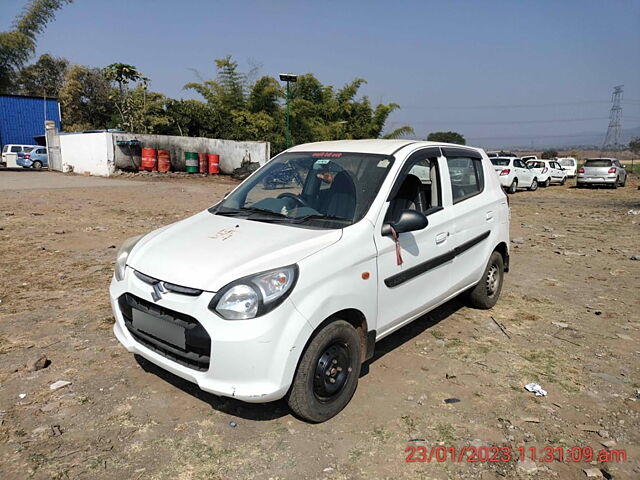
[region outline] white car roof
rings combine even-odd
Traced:
[[[285,151],[290,152],[322,151],[382,154],[390,155],[399,150],[409,145],[417,147],[440,146],[458,148],[467,148],[477,152],[480,150],[476,148],[468,146],[438,142],[409,140],[371,139],[364,139],[362,140],[345,140],[318,142],[303,144],[292,147]]]

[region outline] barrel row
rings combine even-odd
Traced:
[[[210,154],[190,152],[185,152],[185,160],[186,170],[188,173],[219,174],[219,155],[215,154]],[[142,149],[142,156],[139,170],[165,172],[171,171],[171,165],[170,152],[167,150],[158,150],[146,147]]]

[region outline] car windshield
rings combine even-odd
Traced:
[[[210,211],[214,214],[245,217],[250,220],[281,223],[314,228],[342,228],[358,221],[363,218],[377,194],[393,162],[393,157],[385,155],[341,152],[298,152],[282,154],[276,157]]]
[[[587,167],[610,167],[612,163],[611,160],[605,159],[591,159],[593,160],[588,160],[586,161],[584,166]]]
[[[497,158],[492,158],[491,161],[494,166],[509,166],[510,164],[511,159]]]
[[[561,166],[566,166],[571,167],[575,165],[575,160],[571,159],[561,159],[559,162]]]
[[[529,161],[528,163],[527,161],[527,166],[530,166],[530,168],[545,168],[545,163],[541,161]]]

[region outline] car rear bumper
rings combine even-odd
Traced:
[[[113,277],[110,289],[111,304],[115,318],[114,334],[128,351],[139,355],[162,368],[180,377],[196,384],[203,390],[217,395],[235,398],[248,402],[259,403],[277,400],[285,396],[292,382],[299,357],[312,333],[312,327],[288,299],[271,312],[256,319],[246,320],[225,320],[209,310],[208,305],[214,293],[204,291],[198,298],[171,292],[166,293],[155,303],[151,296],[152,287],[135,276],[132,269],[127,268],[124,281],[117,281]],[[131,296],[141,303],[161,312],[165,319],[175,315],[179,320],[182,316],[190,318],[204,328],[210,347],[204,355],[198,355],[198,363],[188,364],[187,355],[195,356],[192,352],[178,348],[170,342],[165,342],[136,328],[135,318],[123,310],[123,295]]]
[[[579,174],[577,178],[577,183],[580,184],[603,184],[601,185],[614,184],[617,180],[617,175],[609,176],[590,176],[582,174]]]

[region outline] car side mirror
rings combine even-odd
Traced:
[[[381,232],[383,236],[392,236],[392,227],[398,234],[407,232],[421,230],[427,227],[428,223],[427,217],[423,214],[415,210],[402,210],[399,217],[396,221],[384,223]]]

